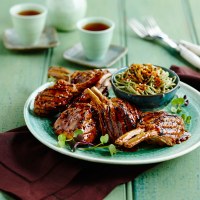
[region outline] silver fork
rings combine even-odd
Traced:
[[[177,52],[179,49],[177,43],[175,42],[171,39],[164,33],[161,30],[155,21],[152,17],[148,17],[150,18],[146,18],[145,23],[146,21],[146,25],[145,26],[137,20],[135,19],[130,19],[128,22],[128,23],[131,28],[139,37],[149,40],[159,40],[163,42],[167,45],[176,50]]]
[[[180,54],[185,60],[189,62],[193,65],[200,69],[200,59],[197,55],[199,55],[200,55],[200,53],[198,54],[197,53],[193,47],[195,45],[193,44],[185,45],[181,42],[177,43],[170,38],[169,39],[168,35],[163,32],[162,31],[157,24],[155,20],[151,17],[147,18],[146,17],[145,24],[146,25],[144,25],[137,20],[136,19],[132,19],[128,21],[128,23],[132,30],[140,37],[144,39],[151,40],[158,40],[163,42],[173,49],[180,53]],[[198,45],[198,50],[199,49],[200,52],[200,47]],[[193,48],[189,48],[190,47],[191,47]]]
[[[151,36],[149,34],[143,24],[141,23],[137,20],[132,18],[133,19],[128,20],[128,23],[130,27],[138,36],[142,38],[147,39],[153,40],[154,38]]]
[[[179,51],[179,48],[177,43],[170,38],[169,37],[169,36],[162,31],[153,17],[149,17],[145,19],[146,25],[145,27],[148,34],[153,38],[161,40],[166,44],[170,46],[172,48],[178,51]]]

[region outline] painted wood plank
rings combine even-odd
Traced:
[[[104,0],[100,1],[94,0],[88,0],[89,6],[87,16],[102,15],[113,19],[116,23],[116,27],[115,34],[113,38],[113,43],[124,45],[125,43],[129,49],[128,59],[125,64],[124,58],[113,67],[119,67],[134,62],[149,62],[166,66],[173,64],[188,65],[188,63],[170,53],[165,49],[157,45],[140,39],[135,36],[125,24],[126,17],[137,17],[141,19],[143,15],[153,15],[157,20],[163,30],[176,40],[180,38],[192,41],[197,41],[197,38],[189,23],[185,23],[190,20],[185,12],[188,8],[188,1],[191,8],[194,21],[194,25],[197,34],[199,32],[198,17],[198,10],[199,4],[198,0],[183,1],[179,0],[175,1],[170,0],[166,1],[150,0],[137,0],[133,1],[129,0],[125,1],[121,0],[116,1]],[[76,30],[71,32],[60,32],[59,35],[61,45],[53,50],[44,52],[25,54],[18,53],[18,54],[9,51],[4,48],[2,42],[0,44],[0,60],[1,64],[0,71],[0,88],[9,88],[9,91],[0,90],[0,97],[2,98],[0,102],[0,119],[4,119],[0,123],[0,127],[1,131],[7,130],[24,124],[22,111],[24,102],[30,93],[43,82],[46,80],[46,74],[47,68],[50,64],[61,65],[71,68],[80,69],[84,68],[75,65],[64,60],[62,56],[63,51],[79,41]],[[172,199],[199,199],[200,183],[199,179],[200,153],[199,148],[197,150],[187,155],[177,159],[160,164],[155,168],[145,173],[137,178],[132,188],[130,182],[127,187],[124,185],[119,186],[108,195],[107,199],[131,199],[134,191],[134,199],[165,199],[170,197]],[[4,23],[1,23],[0,31],[1,37],[4,29],[11,26],[9,18],[8,10],[11,5],[21,1],[15,0],[3,0],[3,10],[1,7],[0,20],[4,19]],[[126,34],[126,37],[121,37],[121,34]],[[125,193],[126,189],[130,192],[126,195]],[[9,116],[10,111],[12,109],[12,116]],[[0,199],[5,197],[1,194]],[[44,3],[42,0],[36,2]],[[51,58],[52,52],[54,57]],[[32,78],[29,78],[30,73]]]
[[[121,6],[121,1],[111,0],[101,0],[101,2],[97,0],[88,0],[88,6],[87,10],[86,17],[93,16],[101,16],[106,17],[114,21],[116,25],[114,32],[112,43],[113,44],[120,45],[124,46],[122,34],[123,24],[122,18],[120,10]],[[60,45],[53,50],[53,53],[50,66],[51,65],[56,65],[63,66],[71,70],[71,71],[78,70],[84,70],[89,69],[89,68],[69,62],[64,59],[63,56],[64,51],[71,47],[75,44],[80,42],[77,30],[73,30],[75,31],[62,32],[58,32],[59,35]],[[126,185],[124,184],[115,188],[105,199],[108,200],[117,200],[115,199],[125,200],[126,198]],[[122,59],[116,63],[113,67],[119,67],[124,66],[125,62],[124,59]]]
[[[106,196],[104,200],[127,200],[126,195],[126,186],[127,185],[123,184],[118,186],[108,195]]]
[[[195,200],[199,199],[200,193],[200,149],[197,149],[189,154],[179,158],[166,162],[161,163],[156,167],[140,175],[133,183],[133,191],[128,192],[134,192],[133,199],[140,200],[161,200],[170,199],[175,200],[179,199],[188,200]],[[166,1],[146,0],[131,1],[126,1],[126,14],[127,18],[135,17],[141,20],[145,16],[154,16],[162,29],[169,35],[176,40],[182,39],[190,41],[196,42],[195,31],[191,25],[191,18],[188,12],[188,1],[174,1],[170,0]],[[151,42],[145,41],[140,39],[132,33],[127,26],[127,45],[129,49],[128,60],[129,64],[134,62],[143,63],[152,63],[168,67],[172,64],[192,66],[179,57],[160,46]],[[200,2],[192,0],[189,1],[194,20],[194,24],[196,29],[196,33],[199,33],[198,16],[199,16],[198,9]]]
[[[51,49],[47,51],[35,53],[24,53],[18,52],[18,53],[10,51],[4,48],[4,47],[1,41],[0,46],[0,60],[1,64],[0,71],[0,88],[9,88],[6,90],[0,90],[1,101],[0,104],[0,119],[1,117],[0,126],[0,131],[5,131],[9,129],[17,127],[25,124],[23,117],[23,107],[26,100],[31,92],[44,82],[46,81],[47,70],[50,65],[60,65],[69,67],[71,69],[78,69],[81,67],[72,64],[65,61],[62,56],[64,51],[65,50],[79,41],[77,31],[72,31],[70,32],[60,32],[59,37],[61,45],[53,50]],[[104,16],[113,19],[116,23],[117,27],[113,39],[113,44],[121,44],[120,34],[118,20],[119,22],[117,9],[119,9],[118,2],[110,1],[108,2],[104,0],[104,5],[107,4],[108,6],[106,10],[103,6],[99,6],[99,1],[88,1],[88,16]],[[3,32],[6,28],[10,28],[12,24],[10,19],[8,9],[14,4],[22,2],[18,0],[3,0],[4,2],[2,5],[0,15],[0,19],[4,21],[0,28],[0,33],[2,37]],[[110,200],[118,198],[122,199],[126,199],[126,185],[120,185],[113,190],[106,198]],[[0,193],[0,199],[10,199],[9,196],[3,193]],[[40,0],[35,1],[36,2],[44,4],[44,1]],[[114,66],[121,66],[121,60]],[[111,7],[115,12],[109,12]],[[7,114],[12,112],[12,115]]]
[[[16,52],[7,50],[4,46],[1,39],[0,46],[0,109],[0,132],[1,132],[24,125],[23,108],[25,102],[28,97],[36,88],[42,84],[44,80],[44,75],[46,78],[46,73],[49,60],[49,51],[31,52],[27,53],[23,52]],[[9,14],[9,9],[12,5],[23,2],[19,0],[3,0],[1,5],[0,20],[1,25],[0,28],[0,36],[2,39],[4,30],[12,27],[11,20]],[[13,199],[4,193],[0,193],[0,200],[9,200]],[[33,2],[44,3],[44,0],[36,0]]]
[[[120,9],[121,5],[121,1],[117,0],[101,0],[101,2],[97,0],[88,0],[88,6],[87,10],[86,17],[95,16],[101,16],[106,17],[114,21],[116,25],[114,32],[112,43],[113,44],[120,45],[124,45],[122,41],[121,33],[122,25],[123,25],[121,20],[122,20]],[[63,56],[64,51],[70,48],[75,44],[80,42],[78,33],[77,29],[73,31],[65,32],[59,32],[60,46],[55,48],[53,54],[52,58],[51,65],[57,65],[64,66],[72,70],[76,69],[83,70],[87,69],[89,68],[83,66],[72,63],[69,62],[64,59]],[[120,67],[124,65],[125,64],[123,59],[122,59],[116,63],[113,67]]]
[[[151,199],[158,200],[167,200],[165,199],[175,200],[179,199],[184,200],[198,200],[200,195],[200,150],[198,149],[185,156],[167,162],[163,162],[153,169],[149,171],[138,177],[134,183],[134,199],[139,200],[153,200]]]
[[[0,95],[1,99],[0,104],[0,119],[0,131],[4,131],[13,128],[18,127],[25,124],[23,116],[23,107],[26,100],[33,90],[35,90],[42,82],[44,74],[46,75],[46,73],[48,62],[47,57],[48,59],[48,51],[32,52],[27,53],[23,52],[17,52],[11,51],[6,49],[1,40],[0,45],[0,61],[1,65],[0,70],[0,88],[1,86]],[[3,33],[5,29],[12,27],[11,20],[9,14],[9,9],[12,5],[22,2],[19,0],[12,0],[8,1],[4,0],[1,6],[0,19],[1,19],[0,34],[1,38],[3,37]],[[38,0],[35,2],[43,2]],[[12,112],[12,114],[8,114]]]
[[[195,42],[200,45],[200,29],[199,16],[200,18],[199,10],[199,6],[200,2],[197,0],[188,0],[187,2],[186,0],[188,7],[188,11],[190,15],[190,17],[188,21],[188,22],[193,29],[195,37]]]
[[[152,16],[156,19],[162,30],[166,33],[172,38],[177,41],[180,39],[189,40],[190,42],[192,35],[190,28],[186,22],[185,9],[183,5],[184,1],[179,0],[175,1],[171,0],[167,1],[147,0],[138,0],[134,1],[128,0],[126,3],[126,20],[133,17],[138,19],[142,21],[145,17]],[[181,57],[168,49],[164,48],[156,43],[151,41],[146,41],[141,39],[135,34],[131,30],[127,25],[127,44],[129,51],[128,58],[129,64],[134,62],[137,63],[152,63],[168,67],[172,64],[181,65],[187,65],[192,66],[188,62],[184,61]]]

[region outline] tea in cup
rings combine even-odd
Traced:
[[[36,44],[38,42],[41,35],[44,29],[46,20],[47,12],[47,10],[43,5],[30,3],[24,3],[22,4],[18,4],[13,6],[10,10],[10,14],[12,18],[13,25],[19,40],[21,44],[27,46]]]
[[[88,18],[85,18],[81,20],[77,23],[78,31],[79,29],[80,40],[86,57],[91,60],[102,60],[105,56],[109,48],[112,38],[113,32],[115,25],[112,21],[106,18],[100,17],[92,17]]]

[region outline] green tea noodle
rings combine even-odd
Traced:
[[[169,91],[173,88],[175,87],[176,83],[175,84],[176,77],[169,77],[169,72],[163,70],[161,67],[155,66],[151,64],[132,64],[131,66],[127,68],[127,70],[121,73],[115,75],[114,80],[115,85],[121,90],[122,90],[129,93],[140,95],[151,95],[165,93]]]

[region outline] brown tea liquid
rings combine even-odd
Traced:
[[[83,29],[91,31],[102,31],[107,29],[110,28],[108,25],[101,23],[88,23],[90,24],[86,24],[83,28]]]
[[[17,14],[24,16],[31,16],[40,14],[40,12],[39,11],[31,10],[25,10],[20,12]]]

